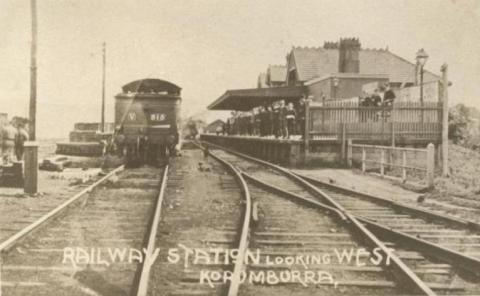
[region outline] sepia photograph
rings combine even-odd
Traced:
[[[0,296],[278,296],[282,295],[363,296],[465,296],[480,295],[480,0],[1,0],[0,1],[0,240]]]

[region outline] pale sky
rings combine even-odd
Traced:
[[[140,78],[161,78],[175,83],[183,88],[183,112],[187,114],[203,111],[208,104],[229,89],[255,87],[257,76],[270,64],[285,64],[285,56],[293,46],[322,46],[324,41],[336,41],[341,37],[358,37],[365,48],[385,48],[413,62],[418,48],[424,48],[430,56],[426,67],[439,75],[441,63],[448,62],[453,85],[450,89],[451,104],[462,102],[480,108],[480,0],[411,0],[360,0],[342,1],[313,0],[309,1],[293,0],[264,1],[258,0],[233,1],[225,0],[39,0],[38,5],[38,99],[37,134],[41,137],[66,137],[76,121],[99,121],[101,92],[101,45],[104,40],[107,44],[107,119],[113,120],[113,96],[120,91],[122,85]],[[28,115],[30,40],[30,0],[0,0],[0,112],[23,116]]]

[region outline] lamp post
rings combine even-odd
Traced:
[[[336,99],[337,94],[337,90],[339,83],[339,78],[335,77],[333,79],[334,92],[333,95],[333,99]]]
[[[102,62],[102,96],[101,115],[101,132],[104,133],[105,131],[105,76],[106,56],[106,45],[103,41],[102,48],[103,57]]]
[[[427,61],[429,56],[428,55],[422,47],[416,54],[416,61],[417,63],[420,67],[420,100],[422,103],[423,105],[423,81],[424,67]]]
[[[428,59],[428,55],[422,47],[416,54],[416,61],[418,66],[419,64],[420,68],[420,101],[422,109],[421,112],[421,122],[425,121],[424,120],[423,107],[424,100],[423,95],[423,83],[424,67]]]

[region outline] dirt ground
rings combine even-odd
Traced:
[[[456,145],[450,144],[449,149],[449,177],[444,177],[438,176],[435,180],[435,189],[424,196],[429,200],[434,200],[440,203],[449,205],[447,211],[454,215],[479,222],[480,222],[480,152],[469,149]],[[439,210],[443,210],[442,207],[434,207]]]
[[[38,180],[39,193],[35,196],[31,196],[25,195],[22,188],[0,188],[0,241],[4,240],[17,231],[25,227],[75,194],[98,179],[99,167],[102,162],[101,158],[73,157],[68,157],[73,163],[72,168],[67,168],[63,173],[43,171],[39,169]],[[41,141],[39,149],[39,163],[44,158],[53,155],[55,150],[55,142],[51,141]],[[81,169],[81,167],[90,168],[86,170]]]
[[[421,207],[462,218],[480,222],[480,153],[457,145],[450,145],[449,158],[450,175],[445,178],[437,175],[435,179],[435,187],[432,191],[424,193],[418,193],[407,189],[398,182],[390,179],[383,179],[377,176],[366,174],[362,174],[359,170],[335,169],[295,170],[299,173],[322,180],[335,183],[341,185],[364,192]]]
[[[319,179],[320,180],[347,187],[356,190],[371,194],[377,195],[399,201],[416,201],[419,195],[418,193],[407,190],[399,186],[394,185],[392,181],[391,181],[367,174],[363,174],[359,171],[346,169],[311,169],[309,170],[294,170],[294,171],[303,175]]]
[[[183,259],[175,264],[167,261],[169,249],[180,249],[179,254],[183,254],[183,247],[191,250],[216,248],[224,250],[237,248],[236,233],[241,221],[241,209],[243,197],[233,176],[218,162],[210,158],[205,158],[200,150],[184,150],[181,157],[171,160],[166,192],[163,202],[160,224],[156,239],[156,247],[160,248],[159,256],[151,270],[148,295],[224,295],[226,286],[221,284],[212,289],[206,282],[200,283],[200,272],[205,271],[232,269],[230,264],[206,264],[204,259],[194,264],[192,257]]]

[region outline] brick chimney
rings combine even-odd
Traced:
[[[339,67],[338,69],[339,73],[359,73],[360,68],[359,53],[361,46],[358,38],[344,38],[340,39],[339,46]]]

